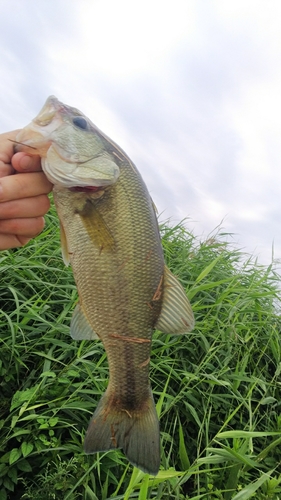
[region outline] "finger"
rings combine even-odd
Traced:
[[[52,190],[52,185],[47,179],[45,175],[41,172],[35,172],[31,173],[27,173],[4,177],[0,179],[0,202],[15,200],[23,198],[27,198],[40,195],[41,194],[47,194]]]
[[[47,195],[40,195],[35,197],[27,198],[0,203],[0,219],[26,218],[37,216],[42,216],[46,214],[50,207],[50,201]]]
[[[5,162],[0,160],[0,177],[5,177],[14,173],[14,169],[13,168],[10,164],[6,163]],[[1,154],[0,156],[1,158]]]
[[[16,136],[20,130],[16,130],[11,132],[0,134],[0,178],[11,174],[15,171],[10,164],[13,153],[13,143],[12,141]]]
[[[7,147],[5,146],[5,151],[3,150],[0,151],[0,160],[1,164],[9,164],[10,162],[11,155],[9,155],[6,151]],[[4,148],[4,147],[0,140],[0,147],[3,148]]]
[[[22,218],[7,220],[0,220],[0,235],[15,235],[18,237],[23,236],[31,238],[39,234],[44,228],[45,222],[43,217],[34,217],[32,218]]]
[[[5,141],[11,141],[16,140],[16,137],[19,133],[21,129],[18,129],[4,133],[1,133],[0,136],[0,143],[4,142]],[[13,146],[11,142],[11,144],[13,150]]]
[[[0,234],[0,250],[7,250],[13,248],[22,247],[32,239],[31,237],[12,235],[8,234],[8,235],[4,234]]]
[[[11,132],[7,132],[4,134],[0,134],[0,145],[1,151],[5,151],[5,153],[1,153],[4,155],[4,160],[2,160],[6,163],[10,163],[10,160],[13,155],[14,151],[14,145],[13,141],[17,139],[16,138],[20,130],[16,130],[12,130]]]
[[[14,154],[12,158],[12,164],[15,169],[19,172],[25,172],[38,171],[42,170],[41,165],[41,160],[39,156],[30,156],[25,153],[21,152]]]

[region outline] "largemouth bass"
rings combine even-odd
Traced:
[[[71,264],[79,296],[79,302],[74,311],[70,328],[72,339],[101,339],[107,354],[109,366],[109,381],[107,389],[99,403],[86,432],[84,447],[86,454],[121,448],[130,462],[149,474],[157,475],[160,464],[160,444],[159,425],[149,381],[149,368],[152,334],[155,327],[165,333],[176,334],[186,333],[193,328],[194,322],[191,306],[181,285],[165,265],[155,210],[146,186],[135,166],[125,153],[111,140],[107,137],[79,110],[63,104],[51,95],[35,119],[19,133],[17,139],[22,145],[16,149],[41,156],[43,170],[50,181],[54,184],[53,193],[61,228],[61,241],[63,258],[66,264]]]

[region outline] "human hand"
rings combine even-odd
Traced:
[[[43,216],[48,211],[50,204],[47,194],[51,191],[52,185],[47,179],[41,169],[40,156],[29,156],[24,153],[17,153],[13,155],[13,143],[19,131],[17,130],[11,132],[0,134],[0,250],[22,246],[35,236],[41,232],[44,226],[44,220]]]

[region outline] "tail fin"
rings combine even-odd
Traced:
[[[124,453],[129,461],[135,466],[147,473],[153,475],[157,475],[160,465],[160,445],[159,424],[152,393],[141,410],[129,411],[125,409],[116,408],[112,402],[108,389],[101,399],[90,423],[85,438],[84,449],[87,454],[119,448],[122,448]]]

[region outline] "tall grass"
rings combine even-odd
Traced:
[[[53,209],[49,214],[45,231],[25,248],[0,254],[0,384],[1,390],[0,413],[0,499],[56,500],[157,499],[203,499],[244,500],[249,498],[264,499],[281,499],[281,384],[280,380],[281,362],[279,276],[272,266],[264,267],[227,244],[223,235],[218,234],[201,243],[180,224],[172,228],[163,223],[161,230],[167,264],[180,279],[191,301],[196,319],[196,327],[190,335],[174,336],[155,332],[151,362],[151,382],[160,418],[162,450],[161,470],[155,479],[130,466],[120,450],[88,456],[83,454],[82,445],[85,429],[100,397],[106,387],[108,376],[107,360],[101,342],[74,342],[69,335],[70,319],[77,297],[71,269],[64,267],[61,259],[57,218]]]

